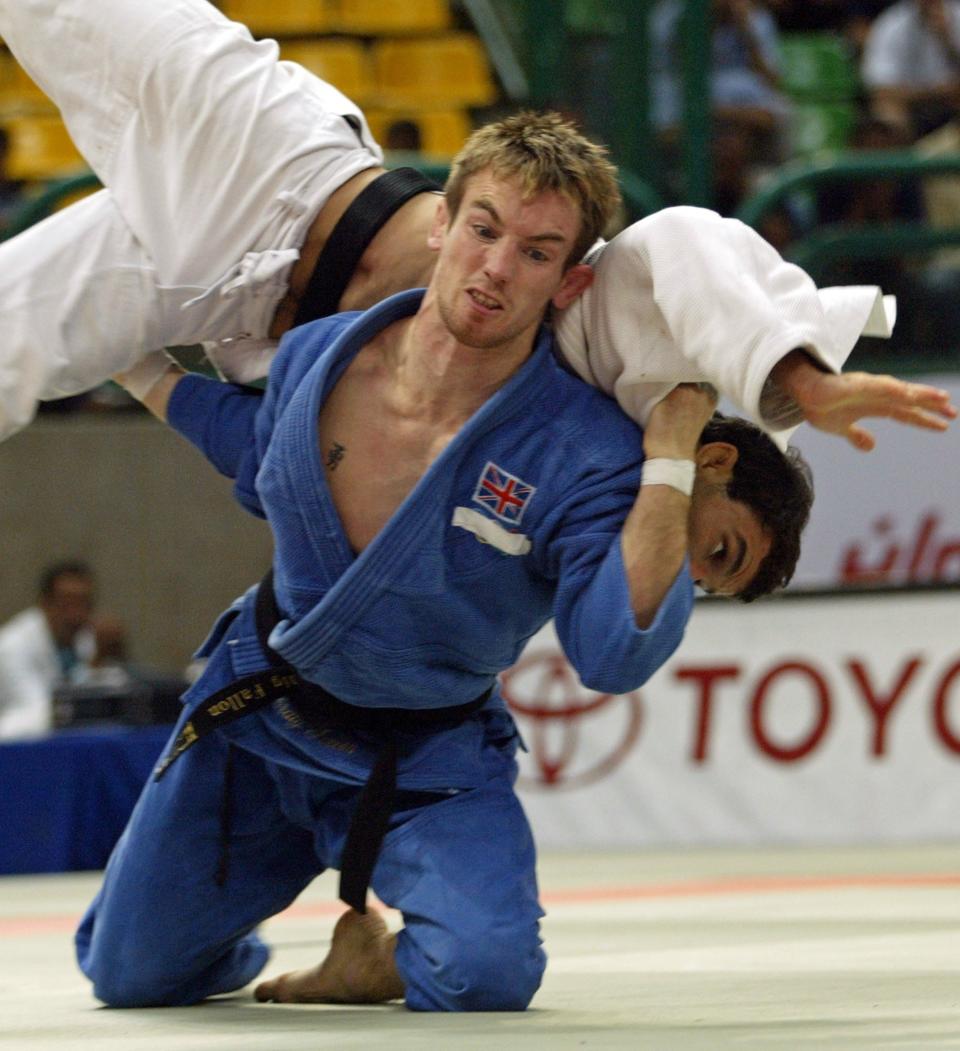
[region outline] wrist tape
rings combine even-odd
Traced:
[[[653,458],[645,460],[642,466],[642,478],[641,485],[669,485],[689,497],[692,493],[695,475],[695,464],[693,460],[664,458]]]
[[[142,401],[176,362],[163,349],[149,354],[128,371],[115,378],[137,401]]]

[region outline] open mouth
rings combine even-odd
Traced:
[[[473,303],[485,311],[498,311],[502,308],[499,302],[491,297],[476,289],[468,289],[467,293]]]

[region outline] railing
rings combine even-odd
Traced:
[[[20,233],[50,215],[61,202],[73,196],[100,187],[100,182],[92,172],[83,172],[78,174],[53,181],[46,185],[39,195],[28,202],[14,216],[5,234],[8,238]]]
[[[748,200],[740,209],[738,217],[748,225],[757,228],[764,217],[793,194],[813,189],[828,182],[849,181],[898,177],[921,177],[949,174],[960,174],[960,153],[935,157],[921,157],[909,151],[873,151],[868,153],[840,154],[818,163],[788,164],[782,168],[774,182]]]

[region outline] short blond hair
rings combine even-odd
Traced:
[[[617,213],[621,202],[616,169],[607,158],[607,149],[589,140],[571,123],[555,112],[540,113],[525,111],[485,126],[473,133],[453,161],[445,189],[450,219],[458,213],[467,180],[478,172],[490,169],[498,177],[519,180],[525,200],[545,192],[559,192],[577,205],[581,218],[580,234],[566,264],[578,263]]]

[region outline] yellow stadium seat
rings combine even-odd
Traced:
[[[55,115],[39,115],[30,117],[15,117],[5,122],[10,138],[10,154],[8,162],[8,173],[11,178],[32,180],[53,178],[84,167],[85,163],[75,148],[60,118]]]
[[[452,33],[437,37],[406,40],[383,40],[372,45],[377,92],[383,105],[423,109],[458,106],[485,106],[495,101],[497,93],[486,54],[478,38],[466,33]]]
[[[391,149],[390,128],[399,122],[409,122],[417,128],[420,140],[419,151],[432,157],[450,158],[459,150],[472,130],[469,114],[462,109],[425,111],[378,109],[366,111],[367,119],[375,138],[384,149]],[[397,145],[394,149],[410,149],[416,146]]]
[[[55,108],[53,104],[10,54],[3,52],[0,56],[0,103],[6,113],[17,112],[17,113],[42,111],[53,112]]]
[[[336,30],[342,32],[374,36],[390,34],[417,33],[447,30],[451,22],[448,0],[332,0],[332,17]]]
[[[296,62],[327,81],[361,106],[371,98],[373,91],[373,81],[369,56],[365,47],[357,41],[337,39],[331,40],[286,42],[281,45],[280,54],[282,59]]]
[[[332,0],[221,0],[220,6],[226,16],[247,26],[255,36],[310,34],[329,31],[332,27]]]

